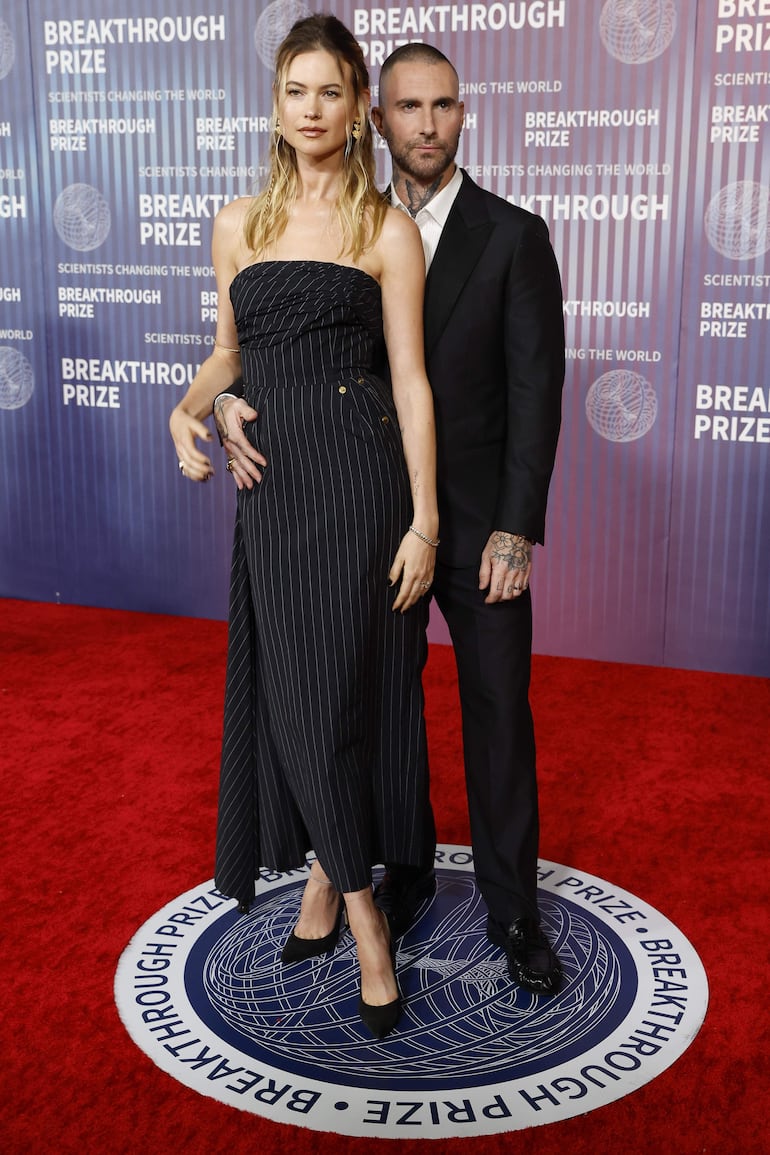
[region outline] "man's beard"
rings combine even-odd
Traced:
[[[430,156],[421,155],[418,150],[420,146],[424,146],[424,141],[410,142],[397,152],[393,149],[390,139],[386,138],[394,166],[403,175],[423,185],[429,185],[443,175],[454,161],[459,143],[459,133],[455,142],[431,142],[438,151]]]

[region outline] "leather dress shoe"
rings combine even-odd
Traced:
[[[536,920],[526,917],[520,917],[514,920],[507,929],[490,916],[487,920],[487,939],[504,950],[507,958],[509,972],[513,980],[526,989],[536,994],[555,994],[561,986],[562,972],[560,964],[551,946]]]
[[[409,869],[402,872],[398,868],[387,870],[382,879],[374,890],[374,903],[386,914],[392,939],[401,938],[415,921],[416,915],[421,905],[435,893],[436,883],[435,872],[432,867],[419,873]]]

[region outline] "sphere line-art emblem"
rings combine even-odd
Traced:
[[[99,190],[88,184],[79,183],[68,186],[60,193],[54,205],[53,218],[55,228],[62,241],[70,247],[78,251],[89,251],[102,245],[109,234],[111,225],[111,217],[109,205]]]
[[[606,0],[600,16],[599,29],[601,41],[610,55],[622,62],[635,65],[647,63],[661,55],[670,45],[675,33],[677,15],[674,0]]]
[[[280,951],[298,916],[306,871],[267,875],[248,913],[244,915],[208,881],[168,904],[140,929],[124,952],[116,974],[115,995],[119,1013],[132,1038],[166,1073],[203,1094],[276,1121],[347,1135],[402,1139],[408,1132],[398,1123],[406,1110],[421,1139],[435,1139],[519,1130],[579,1114],[630,1093],[668,1067],[690,1044],[706,1012],[707,986],[700,960],[678,929],[640,899],[589,875],[541,860],[538,899],[542,924],[563,964],[564,983],[557,995],[540,998],[512,982],[504,955],[486,939],[486,909],[473,877],[471,855],[467,847],[441,846],[437,852],[435,897],[424,903],[411,929],[397,942],[396,969],[404,1001],[401,1019],[385,1040],[372,1039],[357,1015],[359,976],[354,940],[347,930],[329,954],[283,967]],[[681,979],[675,1016],[654,981],[656,951],[669,968],[677,958]]]
[[[12,70],[15,60],[15,42],[10,28],[4,20],[0,17],[0,80],[3,80]]]
[[[34,390],[34,372],[27,358],[17,350],[9,346],[0,346],[0,409],[11,410],[22,408],[30,399]]]
[[[753,181],[742,181],[727,185],[714,196],[707,207],[704,218],[704,227],[710,245],[723,256],[732,260],[744,260],[756,258],[770,249],[770,188]]]
[[[590,387],[586,396],[585,407],[588,420],[594,431],[607,440],[614,442],[629,442],[645,436],[654,425],[657,414],[657,396],[651,384],[640,374],[624,369],[617,369],[602,375]]]
[[[272,0],[258,18],[254,32],[254,42],[256,51],[262,63],[272,72],[275,67],[277,49],[295,22],[311,15],[311,9],[301,0]]]

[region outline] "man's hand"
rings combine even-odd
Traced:
[[[252,488],[254,483],[262,481],[262,472],[267,465],[267,459],[250,444],[243,431],[243,423],[257,420],[258,413],[241,398],[234,397],[223,393],[216,398],[214,406],[214,419],[227,456],[227,468],[235,480],[238,489]]]
[[[532,567],[533,543],[527,538],[502,531],[496,531],[491,534],[483,553],[479,573],[479,589],[489,591],[485,603],[491,603],[518,598],[528,588]]]

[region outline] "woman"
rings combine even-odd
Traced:
[[[261,865],[282,871],[302,865],[310,848],[316,855],[302,900],[299,920],[283,951],[284,964],[315,956],[336,946],[343,904],[356,944],[361,976],[360,1017],[381,1038],[396,1024],[401,1009],[387,921],[372,901],[371,865],[387,860],[421,865],[435,837],[423,816],[430,813],[420,677],[425,655],[425,594],[432,581],[438,529],[432,399],[424,368],[422,324],[424,257],[417,227],[376,192],[372,140],[368,117],[368,75],[359,44],[334,16],[312,16],[295,24],[277,52],[269,186],[261,195],[232,202],[216,218],[212,247],[219,299],[216,345],[169,422],[184,477],[206,481],[212,466],[194,438],[210,439],[203,421],[217,397],[217,424],[229,446],[228,433],[243,425],[250,451],[234,452],[227,463],[239,489],[232,572],[227,685],[217,847],[216,885],[247,909]],[[374,372],[384,336],[393,393]],[[219,397],[243,376],[244,399]]]

